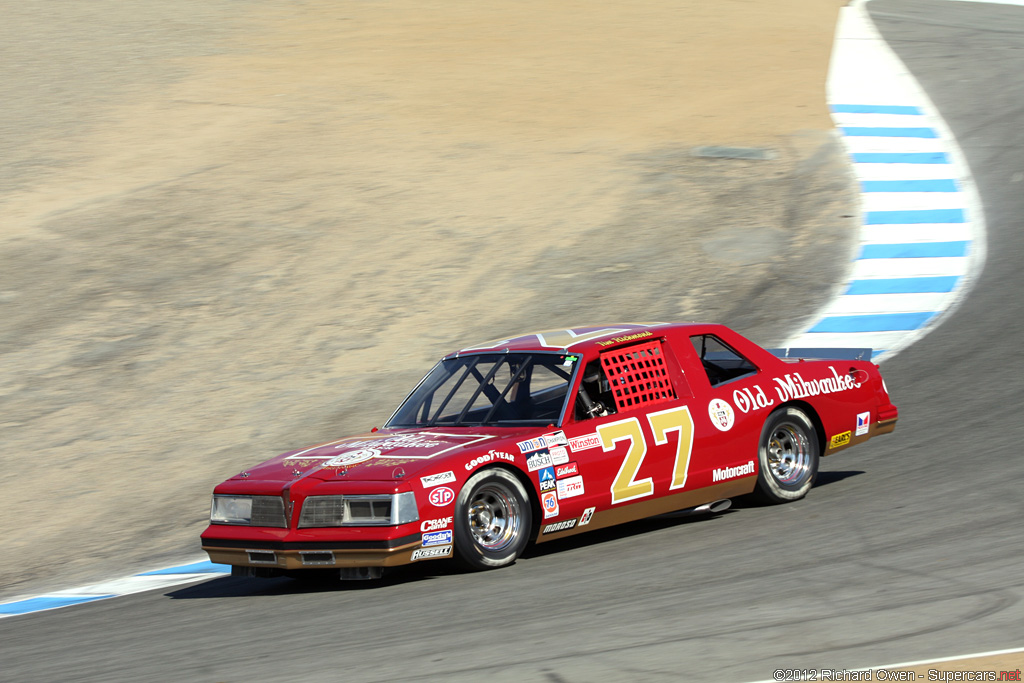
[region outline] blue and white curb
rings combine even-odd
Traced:
[[[128,577],[42,595],[0,604],[0,618],[54,609],[158,589],[162,589],[200,580],[204,580],[220,575],[230,575],[230,567],[205,561],[146,572]]]
[[[827,89],[832,115],[861,187],[862,225],[851,271],[839,294],[822,310],[807,331],[787,342],[790,347],[873,347],[875,359],[890,358],[928,333],[958,306],[980,272],[985,259],[985,221],[973,180],[958,144],[927,95],[876,30],[866,10],[866,0],[857,0],[841,10],[830,66]]]

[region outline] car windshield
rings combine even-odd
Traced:
[[[579,356],[571,354],[543,353],[496,353],[469,355],[441,360],[399,408],[386,425],[391,428],[472,425],[505,425],[512,426],[545,425],[558,422],[566,402],[566,397]]]

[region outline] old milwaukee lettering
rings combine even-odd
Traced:
[[[778,385],[775,389],[781,401],[785,402],[794,399],[840,392],[862,386],[849,375],[840,375],[834,367],[829,366],[833,376],[821,379],[804,380],[799,373],[792,373],[786,374],[784,379],[773,378]]]

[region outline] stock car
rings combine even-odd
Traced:
[[[673,511],[719,511],[734,497],[752,493],[770,504],[802,499],[814,483],[820,459],[894,430],[898,415],[869,349],[765,349],[719,324],[631,323],[540,332],[489,342],[448,354],[428,373],[380,429],[281,455],[237,474],[214,488],[209,527],[200,536],[211,561],[231,565],[234,576],[300,576],[327,569],[346,579],[379,578],[387,567],[454,556],[473,570],[511,565],[530,542],[539,543]]]

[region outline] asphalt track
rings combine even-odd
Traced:
[[[738,681],[770,678],[776,668],[847,668],[1024,646],[1022,495],[1024,424],[1017,415],[1024,392],[1024,318],[1019,261],[1024,254],[1024,126],[1024,10],[1018,7],[921,0],[876,0],[869,7],[880,30],[924,87],[955,134],[971,166],[986,212],[989,251],[986,268],[962,307],[942,327],[882,367],[902,417],[896,433],[823,463],[819,484],[805,501],[781,507],[740,509],[709,519],[645,521],[536,548],[510,569],[481,574],[409,570],[382,583],[305,587],[286,580],[264,582],[226,578],[165,592],[159,591],[0,621],[3,680],[179,680],[200,681],[293,680],[605,680]]]

